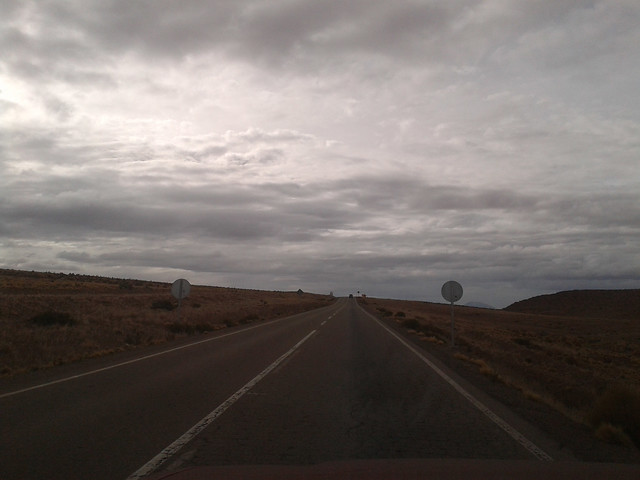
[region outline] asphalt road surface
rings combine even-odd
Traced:
[[[543,462],[559,458],[553,442],[431,359],[361,309],[354,299],[342,299],[331,306],[276,321],[205,335],[175,345],[146,349],[41,372],[0,383],[0,479],[128,479],[198,465],[305,465],[344,460],[373,459],[511,459]]]

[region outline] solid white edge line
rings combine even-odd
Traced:
[[[438,367],[413,346],[370,313],[360,307],[364,313],[370,317],[418,357],[474,406],[515,440],[538,459],[545,461],[553,461],[553,458],[519,432],[472,395],[468,392],[457,382]]]
[[[98,369],[67,377],[57,380],[41,384],[10,392],[0,395],[0,399],[11,396],[30,391],[61,383],[102,372],[155,357],[164,355],[172,352],[191,347],[204,343],[220,339],[241,333],[264,326],[269,324],[261,324],[237,331],[214,337],[209,338],[159,352],[130,360]]]
[[[183,349],[192,347],[200,344],[217,340],[242,333],[258,328],[270,325],[293,317],[290,316],[246,328],[241,330],[213,337],[184,345],[134,359],[105,367],[56,380],[9,392],[0,395],[0,399],[39,389],[91,375],[117,368],[155,357],[160,356]],[[312,312],[312,311],[302,312],[296,315]]]
[[[142,478],[151,474],[214,421],[261,380],[276,368],[293,353],[305,342],[318,331],[314,330],[305,337],[255,377],[233,394],[214,410],[192,427],[175,441],[164,449],[157,455],[135,472],[126,479],[131,480]]]

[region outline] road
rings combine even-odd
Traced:
[[[426,356],[361,309],[354,299],[341,299],[331,306],[285,319],[202,336],[184,343],[146,349],[50,370],[0,383],[0,479],[80,478],[109,479],[140,478],[152,472],[197,465],[270,464],[302,465],[350,459],[427,458],[514,459],[544,461],[556,456],[553,442]]]

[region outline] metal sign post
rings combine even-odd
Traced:
[[[171,290],[173,296],[178,299],[178,321],[180,321],[180,317],[181,301],[182,299],[187,297],[190,292],[191,284],[185,279],[179,279],[174,281],[172,285]]]
[[[448,281],[442,286],[441,293],[445,300],[449,301],[451,305],[451,347],[455,347],[455,330],[454,307],[454,302],[455,302],[462,298],[463,292],[462,286],[456,281]]]

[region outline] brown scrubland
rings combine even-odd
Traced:
[[[430,342],[432,349],[448,350],[457,362],[476,370],[492,380],[512,387],[528,398],[549,405],[574,420],[592,426],[600,438],[615,443],[640,445],[640,312],[640,290],[610,291],[601,291],[563,292],[559,294],[538,297],[498,310],[455,306],[456,349],[450,348],[451,316],[450,305],[374,298],[359,298],[360,303],[372,313],[395,322],[425,342]]]
[[[166,283],[58,273],[30,272],[0,269],[0,376],[9,376],[139,347],[163,343],[194,334],[200,334],[238,325],[284,317],[326,305],[335,300],[331,296],[307,293],[267,291],[205,286],[192,286],[189,296],[182,301],[178,310],[178,302],[171,294],[171,284]]]
[[[497,383],[504,384],[528,399],[548,405],[575,421],[591,426],[598,438],[634,448],[640,443],[640,290],[619,291],[574,291],[536,297],[516,303],[502,310],[455,306],[456,348],[450,349],[450,306],[445,304],[374,298],[358,298],[359,303],[372,313],[393,322],[431,350],[442,352],[463,368],[470,369]],[[329,304],[335,300],[332,296],[306,293],[267,291],[194,285],[179,309],[167,283],[56,273],[30,272],[0,269],[0,378],[126,350],[168,342],[184,337],[249,323],[284,317]]]

